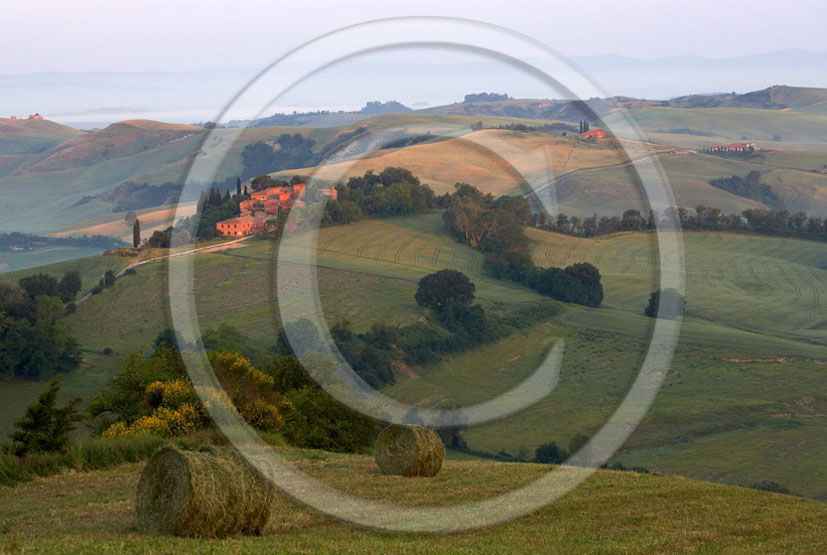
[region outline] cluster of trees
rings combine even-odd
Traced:
[[[151,185],[147,183],[136,183],[128,181],[110,191],[97,195],[98,199],[113,203],[113,212],[123,212],[174,203],[179,199],[183,187],[180,183],[168,182],[158,185]]]
[[[744,177],[736,175],[710,180],[709,182],[712,186],[742,197],[752,199],[763,203],[774,208],[783,208],[783,204],[782,200],[770,185],[761,182],[761,175],[760,171],[752,170]]]
[[[186,232],[191,237],[196,237],[202,240],[211,239],[219,235],[215,224],[219,221],[239,216],[240,214],[239,202],[248,198],[244,192],[240,193],[240,179],[236,179],[237,196],[232,196],[228,187],[223,195],[217,187],[210,188],[209,192],[202,191],[196,214],[180,221],[176,226],[176,233]],[[173,229],[169,228],[163,232],[156,231],[154,235],[155,241],[150,237],[150,246],[169,247]]]
[[[0,376],[47,377],[76,368],[81,360],[80,347],[75,338],[70,335],[68,327],[63,320],[64,313],[74,308],[73,302],[82,285],[79,272],[67,272],[59,281],[52,276],[41,273],[21,278],[16,286],[0,282]]]
[[[481,306],[473,304],[475,285],[461,272],[446,269],[425,276],[420,280],[415,296],[415,302],[430,311],[430,319],[403,326],[391,326],[377,322],[365,333],[356,333],[348,320],[335,323],[330,329],[331,335],[340,351],[356,373],[375,389],[395,383],[393,367],[397,361],[409,364],[422,364],[436,361],[442,353],[457,352],[504,337],[516,330],[552,316],[557,308],[551,303],[540,303],[514,311],[506,316],[488,313]],[[300,319],[288,324],[289,330],[281,329],[275,351],[283,355],[299,355],[308,350],[313,351],[320,340],[320,333],[308,319]]]
[[[250,424],[264,430],[279,432],[291,445],[342,452],[360,452],[368,448],[378,431],[379,423],[343,406],[315,383],[305,368],[333,372],[323,367],[332,363],[310,355],[303,357],[301,361],[290,355],[271,359],[267,365],[255,366],[237,352],[210,351],[210,358],[219,381],[230,396],[232,402]],[[122,369],[92,398],[87,408],[88,416],[99,433],[105,434],[107,430],[140,428],[140,422],[152,423],[152,419],[158,419],[158,406],[163,407],[164,392],[171,390],[196,408],[196,412],[202,415],[199,426],[209,426],[209,419],[192,389],[182,358],[190,354],[178,350],[171,332],[167,329],[156,338],[154,353],[148,357],[136,352],[126,359]]]
[[[434,205],[434,195],[431,189],[405,168],[388,167],[378,174],[369,169],[364,175],[351,177],[346,184],[337,186],[338,199],[329,201],[322,216],[322,225],[351,223],[366,217],[380,218],[393,216],[423,213]]]
[[[307,139],[296,132],[295,134],[284,134],[278,137],[273,146],[261,141],[247,145],[242,152],[243,169],[242,178],[247,179],[263,174],[274,172],[286,169],[306,167],[315,165],[320,158],[312,151],[316,143],[313,139]]]
[[[533,213],[532,218],[532,225],[537,228],[558,233],[582,237],[591,237],[626,231],[641,231],[654,229],[657,223],[657,216],[652,211],[646,218],[636,209],[625,210],[621,217],[613,216],[599,216],[595,214],[586,218],[582,218],[561,213],[555,218],[547,218],[545,212]]]
[[[511,98],[508,94],[500,93],[493,93],[484,92],[480,93],[465,94],[463,103],[479,102],[494,101],[505,101]]]
[[[561,131],[565,133],[571,132],[573,133],[578,131],[578,128],[572,124],[560,122],[554,122],[554,123],[535,125],[528,125],[520,123],[512,123],[498,126],[498,129],[509,130],[524,132],[534,132],[539,131],[548,133]]]
[[[485,195],[470,184],[457,183],[454,194],[439,198],[440,204],[446,207],[443,217],[444,225],[454,237],[486,253],[486,269],[496,277],[508,279],[522,283],[545,295],[564,302],[570,302],[598,308],[604,298],[599,270],[588,263],[575,264],[564,269],[556,268],[543,269],[536,266],[528,251],[529,243],[523,227],[534,222],[534,217],[526,198],[505,196],[495,199],[489,194]]]
[[[102,235],[96,235],[90,236],[84,235],[80,237],[47,237],[17,232],[0,233],[0,251],[30,250],[47,246],[61,246],[94,247],[109,250],[117,248],[125,245],[121,240],[116,238]]]

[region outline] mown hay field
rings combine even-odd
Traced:
[[[563,499],[533,514],[497,526],[455,534],[408,534],[381,532],[339,522],[284,498],[277,500],[273,515],[262,537],[241,536],[222,539],[192,539],[140,533],[137,528],[134,505],[135,490],[142,465],[133,464],[106,471],[56,476],[7,489],[11,502],[0,505],[0,551],[85,552],[254,552],[258,551],[345,552],[477,552],[481,549],[494,552],[556,553],[620,551],[633,553],[674,552],[706,550],[739,553],[768,552],[819,552],[827,548],[827,506],[819,502],[672,477],[600,471]],[[338,455],[315,451],[290,450],[285,453],[299,468],[333,486],[358,496],[406,505],[445,505],[486,498],[506,491],[542,475],[549,467],[543,465],[447,461],[439,475],[430,479],[410,479],[381,475],[371,457]]]

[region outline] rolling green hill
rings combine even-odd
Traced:
[[[773,479],[804,495],[826,497],[822,465],[827,449],[817,438],[827,430],[824,365],[827,355],[821,299],[827,294],[827,249],[823,243],[724,233],[686,233],[687,305],[679,349],[653,410],[620,454],[621,460],[665,471],[736,484]],[[493,344],[449,357],[437,365],[399,369],[398,382],[387,391],[399,399],[424,404],[480,401],[512,386],[534,370],[556,336],[565,339],[566,351],[559,389],[547,399],[506,420],[470,429],[465,434],[471,448],[493,454],[505,450],[512,454],[553,440],[565,446],[576,433],[593,433],[623,398],[645,353],[653,321],[641,315],[650,291],[655,290],[654,235],[638,232],[585,240],[531,229],[534,256],[539,264],[563,266],[584,260],[595,264],[602,273],[606,297],[600,310],[570,306],[557,317]],[[347,317],[361,331],[375,322],[412,323],[425,314],[412,300],[419,277],[444,267],[460,269],[476,283],[478,300],[488,309],[503,310],[540,299],[532,290],[482,276],[482,255],[439,231],[439,213],[421,217],[404,217],[321,229],[317,255],[320,293],[328,324]],[[164,262],[156,261],[136,267],[138,274],[121,278],[113,287],[83,303],[68,320],[85,349],[86,365],[66,377],[67,394],[88,394],[112,374],[122,356],[149,343],[168,324]],[[279,317],[274,304],[274,245],[252,238],[230,249],[195,254],[196,297],[202,329],[228,324],[238,328],[259,348],[275,344]],[[0,396],[13,414],[20,413],[43,385],[29,382],[0,383]],[[279,255],[290,264],[292,252],[285,248]],[[99,354],[107,345],[116,351],[113,357]],[[45,270],[60,274],[66,263]],[[281,283],[291,291],[300,294],[296,284]],[[771,463],[783,453],[785,465]]]
[[[0,155],[32,155],[37,154],[68,140],[83,136],[84,132],[47,120],[30,120],[26,119],[14,120],[7,118],[0,118]]]
[[[815,553],[827,548],[824,522],[827,517],[827,505],[810,500],[677,478],[606,471],[600,471],[563,499],[533,514],[497,526],[455,534],[406,534],[381,532],[337,521],[280,496],[263,536],[212,540],[152,536],[137,532],[134,508],[134,494],[142,465],[133,464],[106,471],[55,476],[15,487],[9,501],[0,507],[0,522],[4,522],[0,551],[41,551],[53,553],[147,552],[331,552],[480,552],[538,553],[611,552],[640,553],[694,551]],[[355,495],[402,505],[446,505],[491,497],[537,478],[549,468],[543,465],[447,461],[437,478],[407,479],[379,475],[372,458],[278,448],[295,466],[328,484]]]
[[[764,141],[772,141],[775,135],[780,135],[781,141],[800,142],[827,142],[827,117],[819,115],[790,111],[765,110],[742,108],[698,108],[692,109],[647,107],[630,110],[630,115],[644,132],[668,132],[675,129],[690,129],[713,134],[732,142],[744,139]],[[608,123],[616,126],[616,131],[620,136],[625,136],[622,116],[609,114],[603,119]]]

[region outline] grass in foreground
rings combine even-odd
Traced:
[[[559,502],[530,515],[499,526],[456,534],[403,534],[374,531],[339,522],[281,497],[278,501],[265,536],[206,540],[151,536],[138,532],[134,510],[134,495],[142,464],[130,464],[106,471],[50,477],[0,491],[11,501],[0,505],[0,551],[89,552],[256,552],[260,551],[345,552],[588,552],[673,552],[695,550],[710,552],[818,552],[827,548],[827,505],[820,502],[676,478],[601,471]],[[446,461],[441,473],[433,479],[406,479],[380,475],[371,458],[289,449],[283,452],[302,469],[336,487],[361,496],[410,505],[449,504],[489,497],[530,481],[550,468],[542,465],[481,462]]]

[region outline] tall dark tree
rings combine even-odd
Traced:
[[[135,218],[133,226],[133,248],[139,248],[141,243],[141,236],[140,223],[138,218]]]
[[[14,422],[15,427],[19,429],[9,436],[12,441],[12,450],[16,456],[21,457],[29,453],[42,452],[52,453],[64,451],[68,447],[70,440],[69,434],[75,427],[75,423],[82,419],[76,408],[81,402],[81,398],[75,398],[62,407],[56,405],[57,396],[60,390],[59,376],[51,381],[47,389],[41,393],[37,401],[29,405],[23,418]]]
[[[236,186],[236,194],[237,196],[241,196],[242,192],[241,185],[241,181],[240,177],[237,177]]]
[[[415,297],[416,302],[421,306],[444,312],[449,310],[464,311],[471,307],[475,292],[475,286],[465,274],[455,270],[445,269],[425,276],[420,279]]]
[[[58,290],[61,300],[65,303],[69,303],[75,299],[82,286],[82,279],[80,273],[76,271],[69,271],[64,274],[58,285]]]
[[[57,279],[44,273],[40,273],[21,278],[18,282],[20,287],[32,300],[38,296],[42,295],[54,297],[59,296]]]
[[[674,319],[679,315],[683,314],[685,306],[685,298],[676,290],[668,287],[668,289],[651,292],[648,304],[644,312],[646,316],[653,317],[661,317],[667,319]]]

